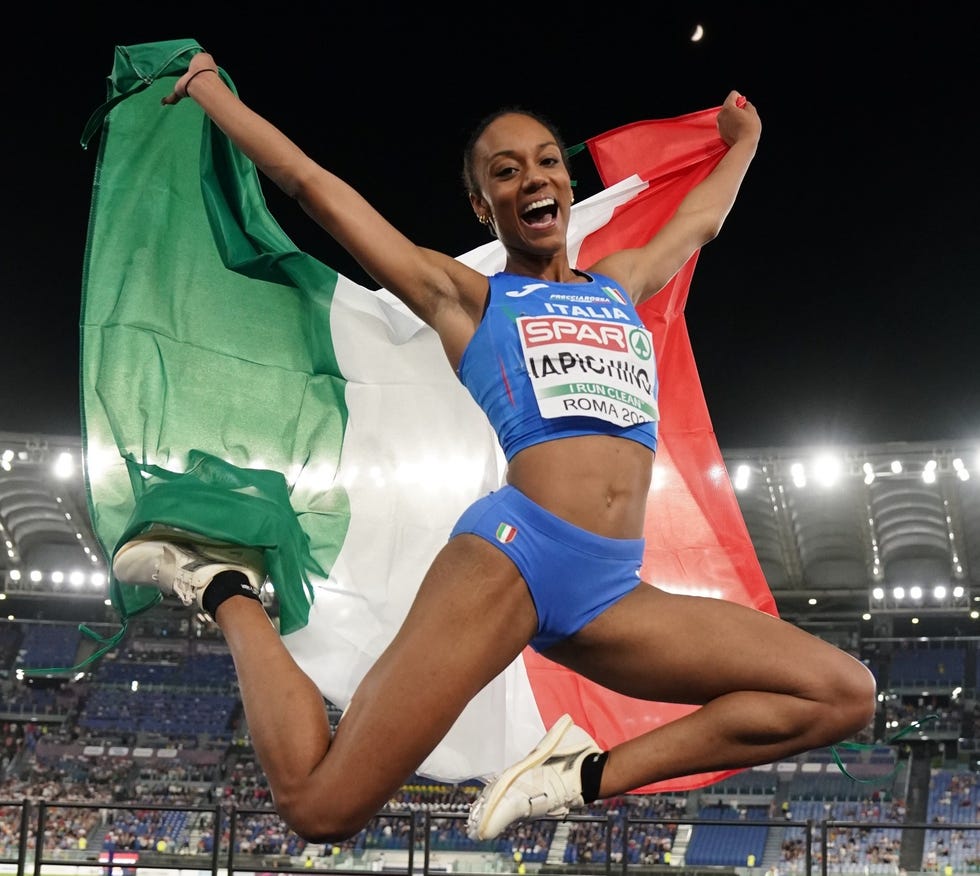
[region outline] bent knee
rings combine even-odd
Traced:
[[[312,800],[309,796],[301,795],[296,797],[276,802],[276,811],[289,828],[305,841],[313,843],[336,843],[350,839],[358,834],[376,813],[374,809],[365,813],[353,807],[346,807],[342,800]]]
[[[833,741],[839,741],[855,734],[866,728],[873,722],[877,704],[877,689],[875,677],[865,665],[856,659],[848,658],[827,682],[827,694],[823,701],[824,709],[823,721]]]

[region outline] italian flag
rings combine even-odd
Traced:
[[[278,605],[282,641],[328,699],[342,708],[402,621],[425,570],[465,507],[504,481],[505,461],[487,421],[447,364],[436,335],[389,292],[361,287],[295,247],[269,213],[255,167],[210,124],[192,100],[164,110],[159,103],[200,47],[193,39],[117,47],[105,104],[95,110],[81,139],[84,146],[100,135],[83,272],[80,383],[87,485],[92,522],[106,556],[153,520],[265,548]],[[663,588],[733,600],[775,614],[775,608],[742,520],[704,402],[682,314],[697,256],[640,311],[655,340],[660,376],[661,437],[647,526],[644,579]],[[610,693],[528,650],[475,698],[418,773],[447,783],[489,776],[525,754],[559,715],[567,711],[605,747],[684,715],[693,707],[637,701]],[[586,267],[610,250],[645,242],[726,151],[716,132],[716,108],[673,119],[643,121],[597,136],[582,145],[599,170],[604,190],[573,207],[571,262]],[[112,581],[110,593],[122,624],[105,649],[119,641],[129,619],[159,602],[159,593]],[[503,268],[504,253],[495,240],[458,258],[489,274]],[[688,776],[636,790],[683,790],[712,784],[728,772]]]

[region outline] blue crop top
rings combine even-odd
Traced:
[[[457,375],[489,418],[508,461],[519,451],[531,445],[558,438],[594,434],[620,435],[657,450],[658,384],[652,340],[627,293],[609,277],[585,274],[586,283],[552,283],[501,272],[490,277],[487,305],[481,322],[462,355]]]

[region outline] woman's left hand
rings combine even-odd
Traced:
[[[729,93],[717,117],[717,122],[719,133],[724,142],[730,146],[743,139],[752,138],[757,142],[761,134],[761,120],[754,105],[737,91],[733,90]]]

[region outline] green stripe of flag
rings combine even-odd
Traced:
[[[159,105],[198,47],[192,40],[117,48],[97,162],[84,265],[81,316],[81,395],[90,507],[94,528],[107,555],[145,522],[166,513],[170,524],[192,529],[210,528],[204,535],[266,546],[277,592],[283,633],[304,625],[310,607],[309,573],[331,569],[351,517],[345,492],[333,482],[346,427],[345,380],[336,361],[330,330],[330,307],[338,274],[294,246],[267,210],[254,166],[225,139],[191,100],[170,108]],[[124,619],[159,600],[155,592],[113,583],[113,600]],[[255,514],[231,513],[246,496],[262,498],[249,506]]]

